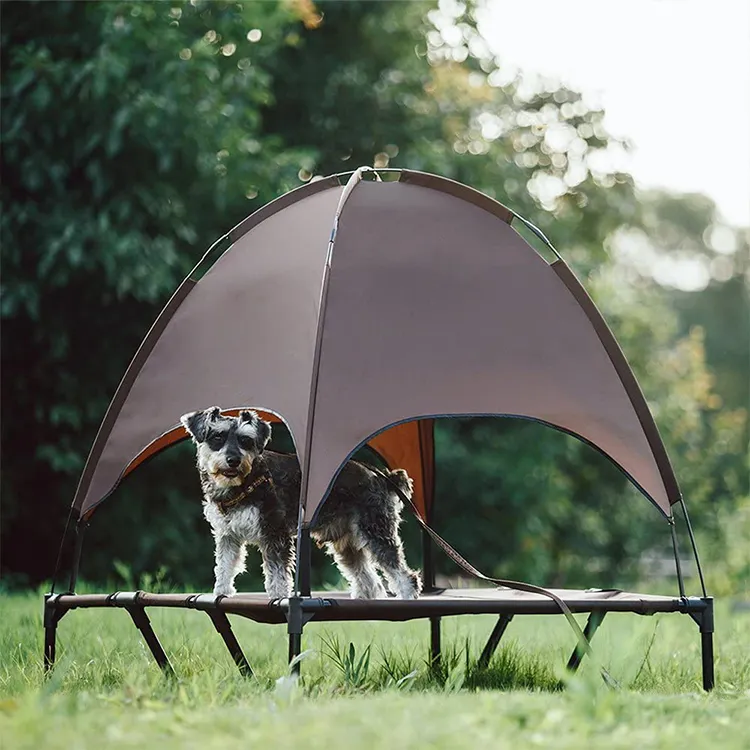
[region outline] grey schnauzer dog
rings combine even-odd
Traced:
[[[215,594],[231,595],[235,593],[234,578],[245,569],[246,544],[256,545],[261,552],[266,593],[273,599],[290,596],[295,559],[294,549],[297,528],[301,474],[297,457],[265,450],[271,435],[271,425],[251,410],[242,410],[237,418],[222,415],[219,406],[181,416],[181,422],[192,437],[197,449],[197,464],[204,496],[203,511],[215,538]],[[332,555],[342,574],[350,584],[352,598],[384,598],[387,594],[377,571],[382,571],[393,594],[404,599],[417,598],[421,589],[420,574],[408,568],[398,530],[403,503],[389,482],[411,498],[412,481],[404,470],[386,472],[390,482],[360,462],[348,461],[339,475],[311,530],[311,537]]]

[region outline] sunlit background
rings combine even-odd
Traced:
[[[48,581],[70,500],[93,437],[119,379],[148,327],[176,286],[211,242],[255,209],[299,184],[364,164],[426,170],[464,182],[502,201],[541,227],[583,282],[614,331],[650,403],[690,507],[715,592],[746,592],[750,574],[750,504],[748,478],[750,159],[750,6],[744,2],[454,2],[192,2],[2,3],[2,454],[2,584],[11,588]],[[439,425],[436,527],[485,572],[560,585],[616,586],[656,577],[659,585],[672,586],[669,538],[665,524],[613,466],[581,442],[536,425],[507,420],[456,420]],[[207,587],[211,578],[211,537],[201,517],[198,484],[188,445],[159,456],[125,483],[94,518],[85,549],[81,577],[93,585]],[[336,584],[332,568],[316,557],[318,580]],[[418,560],[416,528],[406,524],[410,558]],[[254,557],[243,587],[261,584]],[[458,572],[443,559],[438,570],[447,581]]]
[[[552,79],[568,84],[605,110],[604,126],[630,143],[630,151],[617,155],[619,166],[632,174],[639,186],[706,194],[716,202],[721,219],[731,226],[750,226],[750,11],[750,5],[742,0],[723,0],[708,6],[696,0],[644,0],[602,8],[602,3],[580,0],[563,3],[547,0],[531,5],[499,1],[487,3],[480,17],[479,29],[509,76],[515,67],[531,82]],[[698,259],[658,260],[643,241],[634,262],[649,266],[659,282],[687,290],[705,289],[711,277],[725,281],[731,270],[726,258],[717,257],[712,266]],[[731,254],[737,248],[732,233],[717,227],[707,240],[718,253]],[[532,37],[514,30],[533,27]]]

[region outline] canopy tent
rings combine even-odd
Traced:
[[[445,416],[502,415],[535,420],[578,437],[611,459],[670,522],[674,503],[683,503],[676,479],[648,406],[619,346],[578,279],[540,233],[508,208],[471,188],[438,176],[406,170],[388,170],[391,180],[367,180],[361,168],[343,186],[338,176],[317,180],[285,195],[250,216],[219,240],[174,294],[147,335],[118,388],[93,445],[73,501],[73,512],[85,522],[123,479],[149,457],[187,436],[178,421],[181,414],[218,404],[230,411],[251,406],[288,425],[302,469],[300,544],[298,550],[299,593],[309,597],[309,530],[343,463],[367,443],[392,467],[406,468],[416,483],[415,501],[419,515],[428,520],[434,488],[433,419]],[[514,229],[518,221],[536,233],[556,257],[550,263]]]
[[[178,421],[182,413],[212,406],[255,407],[280,416],[289,427],[306,480],[301,501],[310,524],[339,468],[358,446],[374,439],[384,459],[409,454],[408,470],[425,483],[418,442],[429,430],[396,430],[374,438],[389,427],[413,420],[452,415],[510,415],[538,420],[584,439],[614,461],[666,516],[681,495],[651,414],[623,355],[592,301],[561,258],[549,264],[510,226],[514,213],[466,186],[432,175],[402,171],[398,181],[365,182],[357,172],[345,191],[335,177],[314,182],[280,198],[233,229],[227,237],[231,244],[200,280],[186,279],[162,312],[137,353],[114,398],[91,451],[74,500],[74,508],[85,518],[146,457],[186,436]]]

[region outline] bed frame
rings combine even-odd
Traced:
[[[373,600],[351,599],[347,592],[318,592],[271,601],[265,593],[242,593],[231,597],[200,593],[179,593],[159,594],[139,591],[104,594],[74,594],[82,536],[79,532],[69,593],[51,593],[44,597],[44,670],[49,673],[55,663],[58,622],[71,610],[94,608],[125,608],[142,635],[158,666],[168,675],[174,675],[174,668],[153,629],[146,610],[150,608],[177,608],[203,611],[208,615],[241,673],[252,677],[252,668],[233,631],[228,615],[236,615],[267,624],[286,624],[289,642],[289,661],[298,674],[304,625],[314,618],[316,622],[360,621],[366,620],[389,621],[429,620],[431,664],[438,665],[441,658],[441,621],[443,617],[474,614],[498,615],[498,619],[486,642],[478,662],[480,668],[487,667],[509,624],[517,616],[562,614],[560,606],[552,599],[540,594],[500,587],[488,588],[446,589],[435,587],[431,537],[423,534],[423,567],[426,591],[416,600]],[[690,616],[698,626],[701,640],[702,686],[707,692],[714,688],[714,598],[686,596],[675,543],[680,595],[675,597],[635,593],[612,589],[552,589],[552,593],[561,599],[572,613],[588,613],[583,635],[590,642],[608,612],[627,612],[643,615],[678,613]],[[578,642],[567,663],[568,670],[576,672],[585,654],[584,643]]]

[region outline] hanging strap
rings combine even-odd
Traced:
[[[561,597],[550,590],[528,583],[486,576],[463,557],[445,540],[427,524],[414,503],[393,480],[390,476],[377,467],[367,464],[370,469],[387,481],[403,502],[410,506],[415,517],[420,525],[451,560],[468,574],[478,579],[511,589],[541,595],[554,601],[565,616],[582,649],[593,661],[597,662],[590,642],[578,624],[570,609]],[[608,687],[619,688],[619,684],[601,664],[599,667],[603,678]]]

